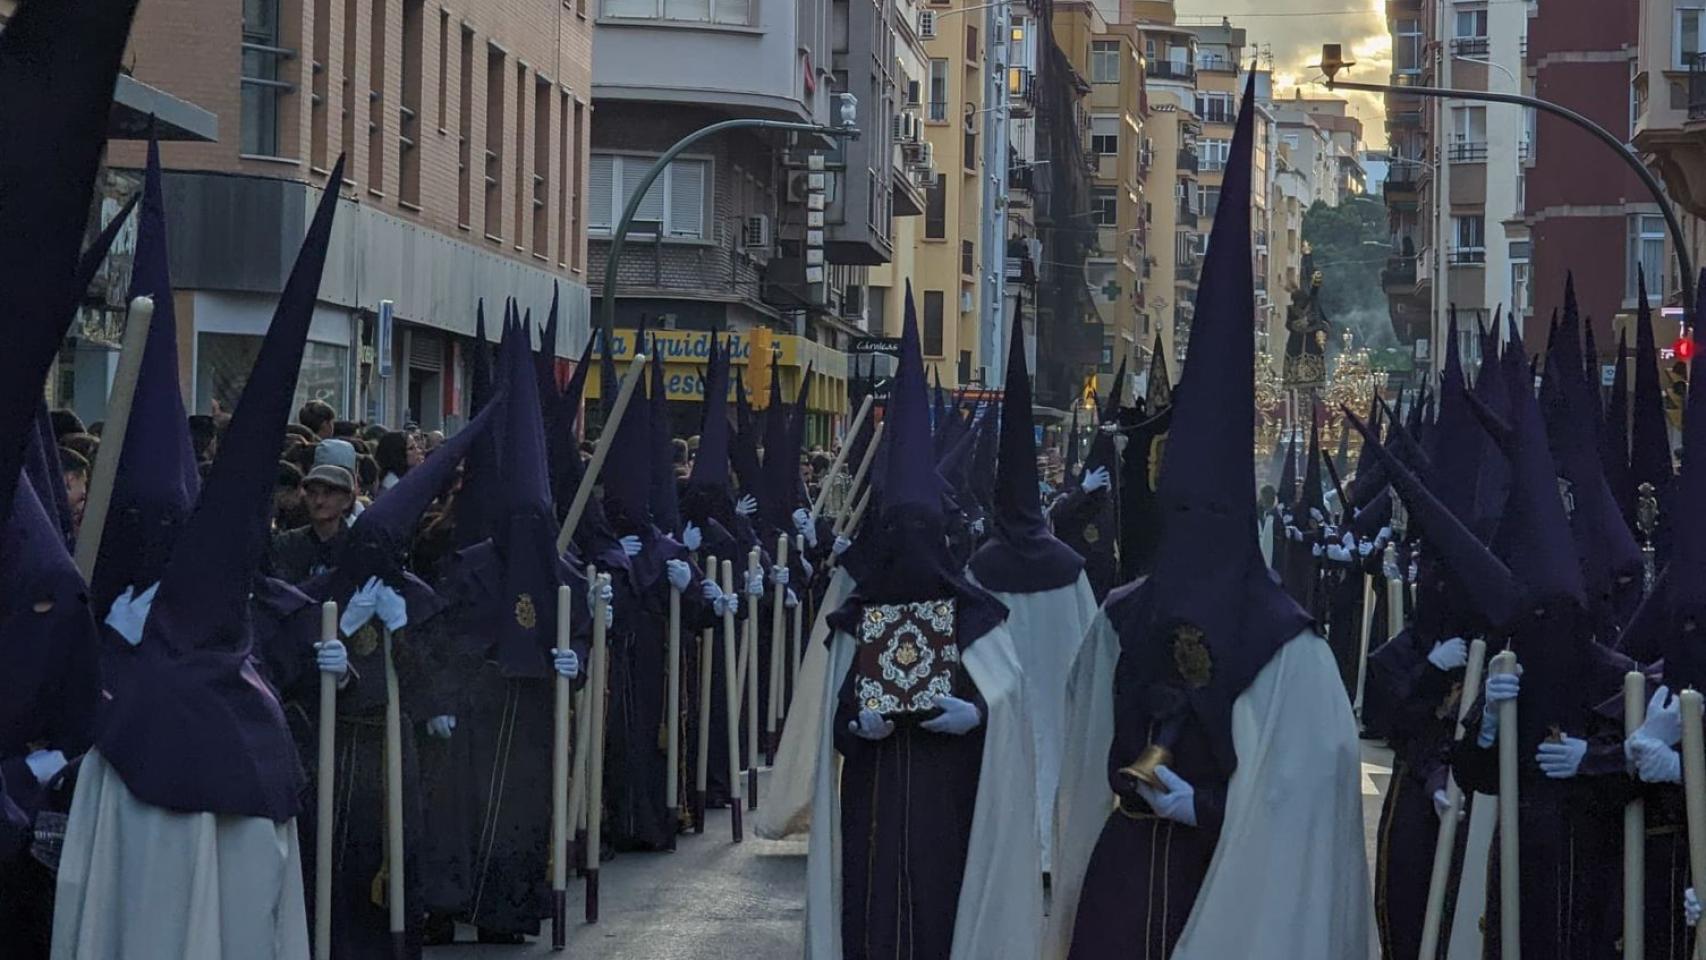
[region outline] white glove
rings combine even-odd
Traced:
[[[861,708],[857,719],[849,722],[849,730],[863,739],[871,741],[881,740],[892,734],[895,728],[893,722],[885,719],[879,714],[868,708]]]
[[[60,750],[36,750],[25,757],[25,764],[40,785],[46,785],[67,766],[67,760]]]
[[[620,538],[619,542],[623,551],[626,556],[631,557],[638,555],[642,550],[641,542],[638,536],[634,535],[631,535]]]
[[[1296,527],[1289,524],[1285,526],[1285,534],[1288,539],[1295,542],[1301,542],[1303,539],[1302,532]]]
[[[713,580],[706,579],[701,582],[701,595],[705,601],[715,604],[724,596],[719,586]]]
[[[713,611],[719,617],[738,612],[739,608],[739,596],[735,594],[725,594],[719,590],[712,601]]]
[[[1109,473],[1105,467],[1098,467],[1085,473],[1082,482],[1082,489],[1087,493],[1108,487],[1110,482]]]
[[[1360,557],[1366,558],[1373,552],[1375,545],[1372,541],[1362,540],[1357,545],[1357,551]]]
[[[1490,747],[1496,738],[1498,730],[1498,716],[1497,705],[1501,702],[1517,698],[1520,691],[1521,664],[1515,673],[1497,673],[1489,675],[1485,685],[1485,702],[1480,733],[1477,742],[1483,748]]]
[[[785,592],[785,607],[791,609],[797,607],[799,603],[797,596],[791,588],[787,588]]]
[[[745,575],[745,594],[754,597],[762,597],[764,590],[764,581],[762,572],[758,570],[748,570]]]
[[[809,511],[804,508],[800,508],[793,511],[792,518],[797,532],[804,537],[808,545],[815,547],[818,541],[816,526],[812,519]]]
[[[684,561],[677,559],[666,560],[666,577],[671,586],[678,591],[684,591],[691,582],[692,572],[688,564]]]
[[[1587,748],[1586,740],[1580,738],[1564,736],[1561,742],[1543,742],[1539,745],[1535,759],[1537,764],[1549,779],[1568,779],[1576,776]]]
[[[1313,557],[1318,558],[1323,557],[1323,550],[1322,545],[1318,542],[1311,544],[1311,552]]]
[[[1321,510],[1315,507],[1309,507],[1309,514],[1312,520],[1318,525],[1324,522],[1325,518]]]
[[[681,540],[683,546],[690,551],[698,551],[702,545],[702,533],[699,527],[689,521],[684,527]]]
[[[346,646],[336,639],[314,643],[317,667],[320,672],[330,674],[339,678],[346,676],[349,670],[348,652]]]
[[[1632,736],[1625,741],[1625,754],[1642,781],[1652,783],[1680,783],[1682,778],[1680,756],[1676,750],[1655,739],[1642,736]]]
[[[1098,424],[1098,431],[1103,434],[1111,435],[1116,434],[1119,430],[1119,424],[1112,422],[1107,423]]]
[[[785,586],[789,583],[790,577],[790,571],[785,565],[773,565],[771,569],[771,580],[772,584]]]
[[[377,616],[394,634],[408,625],[407,602],[398,591],[381,581],[377,581],[374,590]]]
[[[1389,542],[1393,534],[1390,526],[1384,526],[1377,531],[1376,540],[1381,543]]]
[[[430,719],[425,723],[428,734],[439,739],[449,739],[457,724],[456,716],[441,715]]]
[[[1432,796],[1433,807],[1436,814],[1436,818],[1443,820],[1448,813],[1450,808],[1448,791],[1444,789],[1439,789],[1434,792]]]
[[[813,567],[804,555],[802,554],[797,557],[799,563],[802,567],[804,576],[809,580],[813,573]]]
[[[973,534],[979,536],[983,534],[985,527],[985,522],[982,517],[978,517],[971,522],[970,529]]]
[[[1452,637],[1435,644],[1427,656],[1428,661],[1438,669],[1447,672],[1465,666],[1468,658],[1467,644],[1463,637]]]
[[[1351,553],[1346,547],[1336,544],[1330,544],[1325,548],[1325,553],[1328,559],[1340,563],[1349,563],[1351,559]]]
[[[1165,791],[1159,791],[1145,784],[1138,784],[1137,792],[1159,816],[1190,826],[1196,826],[1196,815],[1194,807],[1194,788],[1165,765],[1156,767],[1156,774],[1166,787]]]
[[[1685,917],[1690,927],[1697,927],[1702,913],[1701,904],[1695,892],[1695,888],[1691,886],[1685,889],[1684,900]]]
[[[838,558],[845,554],[852,547],[852,541],[844,535],[837,535],[832,545],[832,555]]]
[[[339,622],[340,630],[345,636],[352,636],[377,614],[378,600],[376,593],[378,578],[371,578],[355,591],[346,603]]]
[[[1327,541],[1335,541],[1339,539],[1339,534],[1336,527],[1330,524],[1326,524],[1321,530],[1322,538]]]
[[[1650,698],[1644,721],[1632,736],[1649,738],[1667,746],[1674,746],[1681,741],[1680,699],[1670,694],[1668,686],[1660,686]]]
[[[552,649],[553,667],[558,675],[571,680],[575,679],[579,675],[580,663],[578,656],[573,649]]]
[[[140,642],[145,624],[159,585],[155,583],[141,593],[133,596],[133,588],[126,588],[123,594],[114,600],[105,622],[124,638],[129,645],[136,646]]]
[[[941,714],[920,724],[922,728],[931,732],[960,736],[975,730],[983,721],[975,704],[959,698],[944,695],[936,698],[935,705],[941,709]]]
[[[614,594],[613,587],[607,584],[598,589],[596,597],[594,591],[589,589],[587,595],[587,602],[588,612],[596,614],[597,606],[596,601],[600,596],[605,602],[604,624],[608,629],[613,623],[613,602]]]
[[[756,513],[758,509],[758,502],[751,494],[741,497],[735,506],[735,511],[738,516],[745,517],[749,517]]]

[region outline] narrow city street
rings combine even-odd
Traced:
[[[684,835],[673,854],[628,854],[603,865],[601,919],[596,926],[572,923],[567,954],[578,960],[800,960],[805,893],[806,841],[802,838],[776,842],[749,837],[740,845],[730,844],[727,811],[712,811],[704,836]],[[1390,778],[1390,750],[1365,742],[1363,747],[1362,788],[1369,863],[1373,864],[1381,799]],[[552,956],[548,930],[542,939],[525,947],[497,947],[466,943],[429,949],[427,956],[436,960],[490,960],[502,957]],[[571,921],[579,921],[584,887],[570,883]],[[473,931],[464,927],[459,936],[471,940]]]

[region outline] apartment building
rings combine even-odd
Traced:
[[[1141,30],[1149,111],[1148,134],[1153,159],[1148,179],[1148,223],[1151,273],[1144,304],[1152,330],[1159,330],[1174,370],[1182,362],[1189,335],[1202,256],[1202,239],[1211,224],[1201,217],[1199,138],[1203,136],[1203,122],[1197,117],[1197,36],[1191,28],[1176,26],[1173,3],[1122,0],[1122,13]]]
[[[1385,281],[1400,337],[1414,343],[1418,365],[1436,371],[1445,354],[1438,346],[1445,333],[1448,306],[1456,306],[1466,356],[1475,357],[1474,323],[1490,320],[1496,308],[1512,301],[1512,262],[1526,260],[1529,238],[1522,216],[1523,162],[1533,138],[1533,115],[1519,106],[1389,96],[1387,130],[1393,146],[1393,167],[1385,190],[1398,253]],[[1444,3],[1438,0],[1396,0],[1388,6],[1399,82],[1484,90],[1520,91],[1528,16],[1525,4]],[[1408,210],[1407,165],[1417,170],[1414,215]],[[1414,268],[1406,257],[1415,250]]]
[[[1660,177],[1683,222],[1685,241],[1696,265],[1706,261],[1706,142],[1706,11],[1686,0],[1654,0],[1640,6],[1637,24],[1637,58],[1632,72],[1631,107],[1634,114],[1634,145]],[[1671,244],[1661,219],[1643,219],[1632,230],[1627,269],[1634,266],[1634,254],[1646,268],[1650,292],[1669,306],[1680,303],[1680,284],[1694,281],[1678,276]],[[1663,277],[1662,292],[1654,279],[1655,274]]]
[[[505,295],[516,295],[541,320],[555,288],[562,300],[557,355],[577,350],[589,330],[583,209],[590,99],[591,20],[584,5],[455,0],[246,0],[241,5],[192,0],[152,0],[137,14],[125,60],[137,82],[179,97],[213,118],[205,141],[162,144],[173,278],[187,406],[198,413],[235,404],[320,191],[332,187],[344,193],[297,393],[329,402],[343,415],[434,428],[454,425],[467,405],[461,358],[474,329],[476,300],[484,296],[495,318]],[[67,350],[57,396],[91,420],[103,416],[112,349],[97,338],[80,338]],[[108,216],[139,186],[142,144],[113,143],[103,205]],[[123,298],[125,238],[105,280],[109,299]],[[343,184],[326,182],[338,156],[347,157]],[[182,110],[161,99],[162,117],[177,127]]]

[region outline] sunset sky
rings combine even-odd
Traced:
[[[1344,43],[1348,58],[1358,62],[1347,77],[1383,83],[1391,72],[1391,41],[1386,29],[1383,0],[1175,0],[1179,24],[1216,23],[1224,16],[1245,29],[1249,44],[1271,54],[1277,98],[1290,97],[1300,83],[1304,97],[1329,96],[1324,87],[1308,82],[1319,76],[1305,65],[1318,61],[1322,42]],[[1340,95],[1352,101],[1354,112],[1364,124],[1364,138],[1370,147],[1384,146],[1383,107],[1378,95],[1349,93]]]

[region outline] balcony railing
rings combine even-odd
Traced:
[[[1197,56],[1196,66],[1199,71],[1237,72],[1240,66],[1238,62],[1224,56],[1212,54],[1206,54]]]
[[[1182,172],[1199,172],[1200,164],[1198,154],[1192,150],[1182,149],[1178,151],[1177,160],[1178,169]]]
[[[1687,84],[1687,98],[1688,120],[1706,119],[1706,53],[1688,53],[1684,58],[1688,69]]]
[[[1199,222],[1199,214],[1188,201],[1181,200],[1178,206],[1177,220],[1180,227],[1196,227]]]
[[[1449,151],[1449,161],[1458,163],[1467,162],[1485,162],[1488,157],[1488,144],[1484,141],[1459,141],[1451,144]]]
[[[1486,261],[1486,251],[1484,247],[1458,247],[1451,250],[1449,254],[1449,263],[1454,266],[1465,265],[1483,265]]]
[[[1412,256],[1389,257],[1381,273],[1382,286],[1386,288],[1412,288],[1416,285],[1417,271],[1417,258]]]
[[[1200,265],[1195,257],[1177,260],[1176,264],[1175,277],[1176,283],[1197,283],[1199,278]]]
[[[1157,60],[1150,60],[1146,66],[1146,76],[1157,79],[1193,82],[1196,75],[1195,69],[1189,62]]]
[[[1454,56],[1483,58],[1488,55],[1489,47],[1488,37],[1458,37],[1451,40],[1451,51]]]
[[[1422,124],[1422,115],[1420,110],[1402,110],[1388,115],[1387,122],[1389,127],[1395,129],[1412,129],[1419,128]]]

